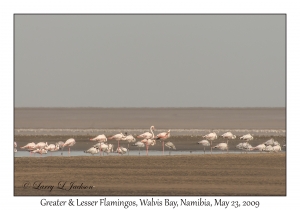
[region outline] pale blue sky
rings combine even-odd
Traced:
[[[285,15],[15,15],[14,25],[15,41],[15,78],[14,82],[15,92],[15,107],[285,107],[285,88],[286,84],[285,65]]]

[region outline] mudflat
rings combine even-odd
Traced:
[[[14,128],[17,129],[51,129],[55,128],[64,129],[118,129],[148,129],[152,124],[158,129],[286,129],[286,108],[14,108]]]
[[[285,153],[275,153],[249,154],[220,154],[164,156],[110,156],[72,157],[48,157],[36,158],[28,157],[14,158],[14,196],[21,196],[27,195],[48,196],[55,195],[100,196],[186,196],[215,196],[219,195],[230,196],[268,196],[273,195],[282,196],[286,196],[286,157]]]

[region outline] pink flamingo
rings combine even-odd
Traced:
[[[35,149],[43,149],[48,146],[47,141],[46,143],[44,142],[39,142],[39,143],[35,145]]]
[[[99,135],[97,137],[89,139],[91,140],[89,141],[91,141],[106,142],[107,140],[106,136],[103,134]]]
[[[163,152],[163,156],[164,154],[164,140],[168,139],[170,136],[170,130],[166,131],[168,132],[159,133],[155,138],[157,140],[161,140],[162,142]]]
[[[207,140],[211,141],[211,155],[212,153],[212,141],[217,139],[218,137],[216,133],[215,132],[211,133],[210,133],[203,136],[201,136]]]
[[[74,138],[69,138],[71,139],[66,140],[65,144],[64,142],[63,149],[66,145],[67,146],[69,147],[69,157],[70,155],[70,147],[72,146],[76,143]]]
[[[146,148],[146,154],[148,157],[148,149],[150,145],[153,146],[156,144],[156,140],[152,139],[144,139],[139,142],[141,142],[145,144]]]
[[[127,135],[127,132],[125,132],[126,137],[121,140],[123,140],[128,142],[128,146],[127,151],[128,149],[128,156],[129,154],[129,143],[133,143],[137,141],[136,140],[132,135]]]
[[[52,157],[52,152],[60,150],[59,149],[59,145],[58,144],[54,145],[55,144],[51,144],[46,147],[45,148],[46,150],[51,151],[51,155]]]
[[[146,132],[137,136],[137,138],[139,138],[148,139],[153,138],[154,135],[153,130],[155,130],[154,126],[151,126],[150,128],[151,134],[150,132]]]
[[[118,134],[117,134],[108,138],[108,140],[117,140],[118,142],[118,147],[121,147],[119,145],[119,141],[124,139],[126,136],[122,133]]]
[[[35,148],[36,144],[33,142],[31,143],[29,143],[22,147],[19,148],[24,149],[28,149],[26,150],[30,151],[30,155],[31,157],[32,152]]]

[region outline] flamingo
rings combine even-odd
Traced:
[[[26,150],[30,151],[30,157],[32,153],[32,152],[35,148],[35,144],[36,145],[33,141],[32,143],[29,143],[22,147],[19,148],[24,149],[28,149]]]
[[[98,142],[98,143],[93,146],[96,147],[100,150],[99,151],[100,151],[102,152],[100,154],[100,152],[99,153],[100,156],[101,154],[102,153],[102,157],[103,155],[103,151],[107,149],[108,147],[108,145],[102,142]]]
[[[236,139],[236,136],[234,135],[230,132],[227,132],[221,135],[221,136],[226,139]]]
[[[238,143],[240,144],[236,145],[236,148],[241,149],[243,149],[243,144],[245,143]]]
[[[145,144],[140,141],[139,141],[134,144],[131,145],[136,146],[139,148],[139,156],[140,154],[140,148],[145,146]]]
[[[121,140],[124,140],[128,142],[128,156],[129,154],[129,143],[133,143],[137,141],[136,140],[132,135],[127,135],[127,132],[125,132],[126,137]]]
[[[94,153],[95,154],[99,152],[99,148],[97,147],[91,147],[91,148],[83,152],[85,153],[89,153],[93,155],[94,157]]]
[[[31,143],[29,143],[22,147],[19,148],[23,149],[32,149],[30,150],[34,149],[36,144],[33,142]]]
[[[207,140],[211,141],[211,155],[212,153],[212,141],[217,139],[218,137],[216,133],[214,132],[207,134],[203,136],[201,136]]]
[[[70,155],[70,147],[74,145],[75,145],[76,142],[74,138],[71,138],[67,140],[66,141],[63,146],[63,148],[67,146],[69,147],[69,157]]]
[[[273,151],[276,152],[276,153],[281,151],[281,146],[280,145],[277,145],[273,146]]]
[[[31,153],[40,153],[40,149],[35,149],[31,151],[29,152]]]
[[[108,144],[108,148],[106,149],[107,150],[103,152],[106,152],[108,155],[108,153],[113,152],[114,145],[112,144]]]
[[[210,145],[209,141],[205,140],[202,140],[198,142],[198,144],[202,144],[204,149],[204,155],[205,153],[205,148],[206,146],[210,146]]]
[[[89,141],[91,141],[106,142],[107,140],[106,136],[103,134],[99,135],[97,137],[89,139],[91,140]]]
[[[230,132],[227,132],[222,135],[221,136],[225,139],[227,139],[227,146],[228,144],[228,140],[236,139],[236,135],[234,135]],[[227,154],[228,152],[228,146],[227,148]]]
[[[249,150],[253,147],[247,142],[243,142],[241,143],[240,143],[235,147],[242,150]],[[241,152],[242,154],[242,151]]]
[[[246,142],[253,140],[253,136],[251,134],[247,134],[242,136],[239,138],[242,140],[248,141]]]
[[[218,144],[212,148],[217,148],[224,151],[225,150],[229,151],[228,150],[228,144],[226,143],[220,143]]]
[[[45,147],[45,149],[49,151],[51,151],[51,155],[52,157],[52,152],[60,150],[59,149],[59,145],[58,144],[54,145],[55,144],[51,144]]]
[[[280,145],[278,141],[274,141],[273,145],[275,146],[279,146],[277,145],[281,146]]]
[[[39,149],[43,149],[48,146],[47,141],[46,143],[44,142],[40,142],[35,145],[36,150],[38,148]]]
[[[269,145],[265,147],[266,148],[262,150],[268,152],[273,152],[274,150],[272,146],[270,145]]]
[[[44,149],[39,149],[39,151],[37,151],[41,154],[39,155],[46,154],[47,154],[47,150],[43,148]]]
[[[110,140],[117,140],[118,142],[118,147],[121,147],[119,145],[119,141],[125,138],[126,136],[122,133],[118,134],[117,134],[108,138]]]
[[[157,140],[161,140],[162,142],[163,152],[163,156],[164,154],[164,140],[168,139],[169,137],[170,139],[170,130],[166,131],[168,132],[159,133],[155,138]]]
[[[60,141],[55,144],[58,145],[60,150],[64,150],[63,149],[64,142],[62,141]],[[63,155],[62,151],[61,154],[62,155]]]
[[[274,139],[272,138],[263,143],[267,146],[270,145],[272,145],[274,144]]]
[[[141,142],[145,144],[146,146],[146,154],[148,157],[148,150],[149,146],[154,146],[156,144],[156,140],[152,139],[144,139],[139,142]]]
[[[55,144],[58,145],[60,149],[63,149],[64,142],[62,141],[60,141]]]
[[[168,141],[165,145],[166,146],[169,148],[169,156],[171,153],[171,148],[174,150],[176,150],[176,148],[174,144],[172,142]]]
[[[118,147],[116,150],[116,152],[123,155],[124,154],[127,152],[127,149],[121,146],[122,147]]]
[[[255,147],[253,147],[249,150],[259,150],[261,152],[265,149],[266,145],[264,144],[260,144]]]
[[[108,153],[113,152],[114,145],[113,144],[109,144],[107,145],[109,146],[102,151],[107,153],[108,156]]]
[[[14,152],[17,152],[17,144],[18,143],[14,142]]]
[[[247,142],[245,142],[241,145],[243,145],[243,150],[246,150],[246,154],[247,152],[248,151],[252,149],[252,145],[251,145]]]
[[[154,136],[153,130],[155,130],[155,127],[153,126],[150,127],[150,132],[146,132],[137,136],[137,138],[141,138],[145,139],[154,138],[151,136]]]

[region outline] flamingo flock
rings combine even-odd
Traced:
[[[32,154],[39,153],[40,155],[44,154],[47,154],[49,150],[51,152],[51,156],[52,156],[52,152],[54,152],[64,148],[65,147],[69,147],[69,157],[70,155],[70,147],[74,146],[74,145],[76,142],[74,138],[71,138],[67,140],[64,142],[60,141],[54,144],[49,144],[49,146],[47,142],[40,142],[36,144],[33,142],[27,144],[19,148],[24,149],[25,149],[30,152],[30,157]],[[17,144],[15,142],[14,146],[16,147]],[[16,152],[16,149],[15,150]]]
[[[164,156],[164,145],[169,149],[169,156],[172,150],[176,150],[175,144],[169,141],[165,143],[165,140],[169,139],[171,135],[171,130],[170,129],[165,132],[160,133],[156,135],[154,134],[155,128],[153,124],[148,131],[138,135],[136,137],[126,132],[123,134],[122,132],[108,137],[104,134],[99,135],[93,138],[91,138],[88,140],[97,143],[82,152],[87,153],[93,155],[97,154],[101,155],[112,153],[116,153],[120,155],[129,154],[130,149],[130,145],[139,149],[139,156],[141,148],[146,148],[146,154],[148,157],[149,149],[150,147],[156,145],[157,141],[162,142],[162,153]],[[62,150],[67,146],[69,157],[71,152],[71,147],[75,145],[76,142],[74,138],[69,138],[65,142],[61,141],[54,143],[48,145],[48,142],[39,142],[36,144],[33,142],[27,144],[19,148],[26,150],[30,152],[30,156],[33,154],[38,153],[41,155],[50,152],[52,157],[52,153],[57,151]],[[236,148],[246,153],[252,151],[257,150],[261,152],[280,152],[281,148],[280,144],[272,138],[254,147],[250,143],[254,138],[250,133],[243,135],[238,140],[244,141],[236,145]],[[205,155],[205,148],[210,146],[211,154],[213,149],[217,149],[225,152],[225,151],[229,152],[229,146],[228,142],[238,138],[229,131],[219,136],[226,142],[223,142],[213,145],[213,141],[217,140],[218,136],[216,132],[212,132],[202,136],[202,140],[198,141],[198,144],[202,146]],[[117,141],[117,147],[114,151],[114,145],[110,142],[113,140]],[[120,142],[127,142],[127,148],[120,145]],[[14,152],[17,152],[17,144],[18,143],[14,142]],[[138,141],[135,139],[142,139]]]

